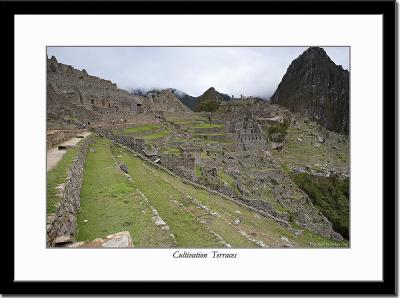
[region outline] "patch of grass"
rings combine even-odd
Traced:
[[[169,129],[165,129],[156,133],[143,136],[143,139],[148,140],[153,140],[162,138],[170,134],[171,132],[171,130]]]
[[[291,171],[290,170],[287,164],[281,164],[281,167],[284,172],[288,174],[290,174]]]
[[[201,167],[198,165],[196,165],[195,170],[195,176],[197,177],[201,177],[202,175]]]
[[[237,231],[242,230],[257,240],[261,240],[270,247],[279,246],[275,243],[283,236],[287,237],[295,247],[307,247],[311,246],[326,247],[330,247],[330,245],[335,245],[341,247],[347,247],[348,243],[345,241],[339,242],[305,231],[303,236],[296,236],[292,233],[269,218],[258,215],[254,212],[229,200],[227,200],[215,195],[211,195],[206,191],[195,189],[189,185],[181,183],[173,183],[175,188],[197,198],[201,203],[206,205],[213,210],[218,212],[223,223],[227,221],[232,222],[237,218],[241,218],[241,223],[237,228],[233,225],[226,226],[215,221],[210,228],[214,228],[217,224],[216,231],[234,247],[251,247],[256,245],[244,238]],[[160,173],[165,181],[172,182],[175,178],[163,173]]]
[[[240,197],[241,195],[237,187],[237,184],[235,179],[224,171],[222,170],[218,170],[217,173],[218,178],[229,185],[229,187],[233,190],[236,195]]]
[[[135,187],[115,164],[109,146],[111,142],[107,140],[103,140],[95,143],[96,152],[90,152],[85,165],[83,182],[81,192],[81,205],[77,220],[78,222],[78,233],[76,237],[78,241],[86,241],[104,237],[107,235],[122,231],[129,231],[131,235],[133,243],[135,247],[172,247],[176,244],[167,231],[161,229],[153,223],[152,211]]]
[[[279,213],[288,213],[288,212],[285,207],[282,206],[278,201],[274,200],[272,200],[272,203],[275,210]]]
[[[305,230],[300,226],[296,225],[295,223],[291,223],[292,228],[303,231],[301,238],[302,241],[309,246],[318,248],[319,247],[328,247],[332,248],[339,247],[348,247],[349,243],[347,240],[341,241],[337,241],[315,234],[314,234],[307,230]]]
[[[192,140],[196,140],[196,142],[203,144],[217,144],[217,143],[221,145],[226,145],[228,146],[233,144],[235,142],[224,139],[222,140],[213,140],[202,138],[192,138]]]
[[[140,159],[124,154],[123,160],[132,171],[133,184],[144,193],[151,205],[158,210],[158,213],[169,226],[171,231],[175,236],[178,247],[221,247],[221,245],[213,235],[209,233],[201,223],[199,223],[193,215],[185,210],[177,207],[171,200],[179,200],[185,195],[176,190],[172,183],[168,183],[160,177],[161,173],[144,164]],[[116,148],[115,154],[119,154],[125,150]]]
[[[292,175],[294,182],[304,191],[308,194],[313,201],[314,205],[331,221],[335,230],[348,239],[349,235],[349,179],[342,180],[335,176],[325,177],[314,176],[306,173]]]
[[[162,127],[162,125],[158,124],[144,124],[146,125],[142,125],[124,129],[124,134],[136,134],[146,132],[146,131],[158,129]]]
[[[216,136],[222,136],[226,135],[224,133],[216,132],[214,133],[201,133],[195,134],[195,136],[200,137]]]
[[[181,156],[182,154],[181,150],[179,148],[173,147],[167,147],[161,151],[165,154],[172,154],[177,156]]]
[[[207,153],[206,151],[201,151],[200,155],[201,159],[209,159],[210,157]]]
[[[211,125],[208,123],[200,123],[202,124],[198,124],[194,127],[197,128],[205,129],[212,128],[223,128],[226,126],[223,124],[211,124]]]
[[[128,230],[132,236],[135,247],[221,247],[220,239],[211,232],[215,232],[234,247],[256,247],[255,243],[242,234],[245,233],[254,239],[262,241],[270,247],[279,246],[280,237],[286,236],[295,247],[311,246],[309,233],[298,237],[268,217],[264,217],[232,201],[185,183],[180,179],[169,174],[157,168],[152,164],[132,155],[128,150],[117,146],[109,147],[110,141],[102,139],[95,144],[96,152],[89,153],[85,167],[84,180],[81,193],[81,208],[78,218],[79,233],[78,240],[88,240],[124,230]],[[139,194],[136,189],[140,190],[170,228],[169,232],[162,229],[154,224],[151,212]],[[125,163],[128,167],[132,181],[128,181],[124,174],[116,167],[111,154],[123,156],[117,160]],[[193,202],[193,198],[219,215],[213,216]],[[319,245],[324,246],[330,240],[320,237],[315,240]],[[176,237],[173,242],[169,236],[170,232]],[[240,218],[240,224],[235,224],[236,218]],[[230,179],[222,174],[225,179]]]
[[[284,207],[277,201],[272,192],[272,190],[269,186],[265,187],[260,191],[261,195],[261,199],[271,204],[275,211],[279,213],[288,213],[288,212],[285,207]]]
[[[71,166],[80,146],[80,142],[74,148],[68,149],[56,166],[51,170],[47,174],[47,214],[56,212],[56,207],[61,198],[58,195],[59,191],[56,187],[65,182],[68,172],[68,170]]]

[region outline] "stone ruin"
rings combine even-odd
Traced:
[[[150,92],[145,95],[133,94],[118,88],[115,83],[89,75],[85,70],[81,71],[60,63],[53,57],[47,61],[48,82],[48,119],[56,121],[68,115],[71,124],[79,120],[96,133],[130,149],[140,154],[171,172],[188,180],[201,185],[269,215],[281,222],[288,224],[289,219],[305,229],[333,239],[342,239],[332,228],[332,224],[313,206],[308,196],[299,190],[273,157],[270,151],[283,149],[286,141],[284,130],[287,123],[295,123],[287,109],[257,100],[251,105],[245,105],[239,100],[221,105],[220,110],[212,115],[211,124],[223,124],[223,128],[211,127],[207,129],[209,134],[202,134],[201,128],[193,128],[193,133],[199,136],[197,140],[187,131],[184,123],[174,123],[176,119],[191,119],[191,113],[175,96],[170,90],[158,90]],[[170,129],[173,135],[180,137],[178,141],[168,136],[149,146],[144,139],[115,133],[113,131],[131,127],[133,123],[161,123]],[[180,149],[180,155],[164,154],[161,149],[167,144]],[[221,180],[218,173],[222,171],[231,178],[235,185],[229,185]],[[260,200],[266,189],[270,190],[267,200]],[[315,143],[325,143],[324,138],[316,136]],[[277,212],[277,206],[285,210],[285,212]],[[57,142],[49,140],[50,148]],[[201,178],[195,175],[200,168]]]
[[[144,95],[134,95],[125,90],[118,88],[116,84],[106,80],[88,74],[86,70],[78,70],[69,65],[61,64],[54,56],[47,60],[47,104],[48,120],[55,122],[69,118],[75,119],[86,124],[91,123],[112,122],[114,123],[124,121],[135,121],[137,115],[148,114],[152,121],[162,121],[163,117],[161,112],[191,112],[169,89],[157,91]]]

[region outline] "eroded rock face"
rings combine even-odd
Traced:
[[[287,107],[293,112],[300,112],[307,116],[329,130],[345,134],[349,134],[349,72],[333,62],[322,48],[316,47],[309,47],[305,52],[292,62],[274,94],[271,98],[271,102]]]

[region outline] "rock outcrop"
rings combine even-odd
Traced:
[[[329,130],[344,134],[349,134],[349,72],[333,62],[322,48],[316,47],[311,47],[291,63],[277,89],[271,98],[271,103],[279,104],[288,108],[293,112],[297,112],[301,113]]]

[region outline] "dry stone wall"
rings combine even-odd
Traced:
[[[113,133],[112,129],[110,129],[102,127],[97,127],[93,129],[100,137],[104,137],[120,144],[138,152],[142,154],[145,154],[146,146],[145,141],[142,139],[137,138],[130,136],[117,135],[113,134]]]
[[[162,155],[161,156],[161,165],[171,171],[188,179],[194,179],[195,175],[195,157],[191,156],[179,156],[164,154]]]
[[[47,149],[49,149],[73,137],[77,134],[81,133],[84,130],[58,130],[54,131],[48,131],[46,141],[47,145]]]
[[[85,161],[89,148],[90,144],[94,142],[93,136],[89,136],[85,139],[84,139],[79,151],[76,156],[72,165],[69,170],[62,195],[62,198],[57,208],[55,213],[49,214],[47,217],[47,246],[55,246],[58,244],[65,244],[65,242],[71,241],[75,235],[76,231],[76,221],[77,213],[80,207],[80,192],[82,183],[84,166]]]

